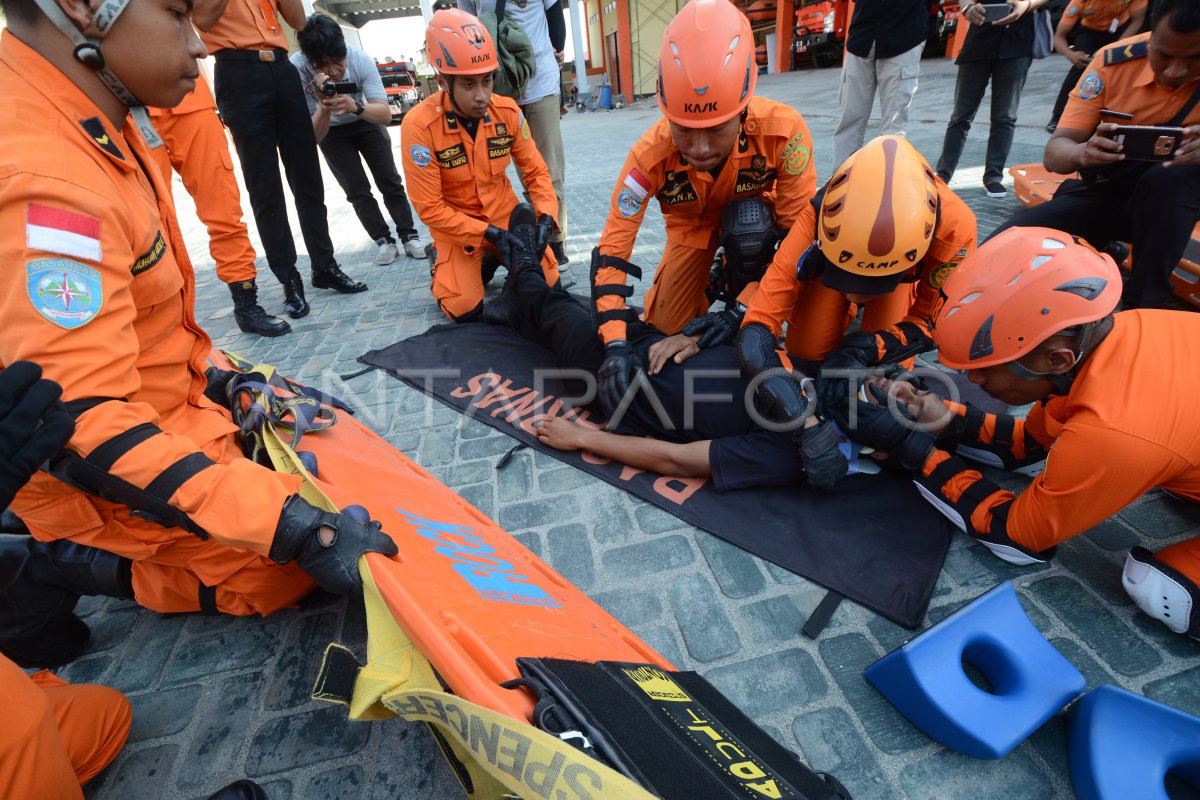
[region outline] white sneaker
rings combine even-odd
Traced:
[[[383,266],[393,263],[397,259],[399,252],[395,244],[385,239],[382,239],[377,242],[378,250],[375,260],[375,264]]]
[[[425,247],[418,238],[415,237],[404,242],[403,247],[406,254],[409,258],[424,259],[428,257]]]

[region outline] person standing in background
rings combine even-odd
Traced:
[[[943,149],[936,168],[938,177],[948,184],[955,171],[973,120],[989,82],[991,86],[991,124],[986,152],[983,184],[988,197],[1001,198],[1008,192],[1003,183],[1004,169],[1014,136],[1021,92],[1031,63],[1034,39],[1034,10],[1045,4],[1046,0],[1009,0],[1013,12],[999,20],[988,22],[982,5],[969,0],[960,0],[963,17],[970,25],[962,50],[956,61],[958,68],[954,106],[944,139]]]
[[[834,136],[833,151],[835,168],[862,146],[877,89],[881,108],[881,134],[905,134],[909,108],[917,88],[921,57],[929,27],[929,0],[859,0],[855,5],[845,49],[839,94],[842,115]]]
[[[193,22],[216,61],[214,76],[216,101],[237,150],[252,208],[269,266],[285,286],[285,312],[295,320],[309,314],[302,278],[296,268],[297,253],[286,210],[278,162],[282,159],[311,263],[313,286],[350,294],[368,290],[365,283],[350,279],[337,264],[329,234],[323,184],[314,135],[298,74],[286,55],[288,44],[277,15],[298,31],[304,27],[306,18],[301,0],[212,0],[193,10]]]
[[[365,161],[388,210],[406,255],[411,258],[426,259],[424,244],[419,239],[405,191],[392,154],[392,140],[384,125],[391,121],[391,113],[378,68],[362,50],[347,46],[340,26],[334,19],[314,13],[297,36],[301,52],[291,56],[303,84],[315,136],[326,161],[367,233],[379,249],[374,262],[381,266],[393,263],[399,254],[396,243],[373,195],[363,165]],[[356,87],[354,92],[329,94],[324,91],[326,82],[350,82]]]
[[[175,109],[149,108],[150,116],[165,145],[151,151],[164,178],[170,182],[172,167],[179,174],[187,191],[194,201],[197,215],[209,231],[209,252],[215,263],[218,278],[228,285],[234,302],[234,319],[241,330],[270,337],[284,335],[292,329],[286,321],[267,314],[257,302],[255,252],[249,238],[225,132],[218,116],[213,96],[201,71],[194,91]]]
[[[558,203],[557,230],[551,235],[550,246],[560,266],[568,263],[564,242],[568,234],[567,204],[564,192],[565,160],[561,131],[560,72],[566,39],[566,28],[561,0],[508,0],[504,6],[504,15],[514,21],[528,37],[532,44],[536,58],[536,70],[526,85],[523,96],[516,99],[529,126],[535,144],[549,170]],[[496,11],[496,0],[458,0],[458,7],[474,15]],[[525,199],[530,203],[530,194],[526,188]]]

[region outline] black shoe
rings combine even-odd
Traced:
[[[243,779],[221,789],[209,797],[208,800],[268,800],[268,796],[261,786],[249,780]]]
[[[511,272],[506,278],[501,290],[497,297],[483,305],[481,311],[481,320],[488,324],[513,327],[512,317],[517,305],[517,293],[515,287],[515,278]]]
[[[1007,194],[1007,189],[1000,180],[989,180],[984,185],[986,195],[991,198],[1004,198]]]
[[[549,244],[550,248],[556,259],[558,266],[563,266],[569,263],[569,259],[565,252],[565,243],[562,241],[551,241]]]
[[[282,319],[267,314],[257,301],[257,288],[254,280],[228,284],[234,304],[234,318],[239,328],[243,331],[269,337],[281,336],[291,331],[290,325]]]
[[[510,276],[515,278],[522,270],[540,263],[540,254],[536,253],[537,221],[536,214],[532,206],[527,203],[518,203],[511,212],[508,224],[508,233],[522,241],[522,246],[512,259],[514,263],[506,265]]]
[[[1106,243],[1100,248],[1100,252],[1110,255],[1110,256],[1118,266],[1123,266],[1128,259],[1130,254],[1130,249],[1126,244],[1120,241],[1113,240]]]
[[[1055,119],[1050,120],[1045,127],[1045,130],[1049,133],[1053,134],[1057,127],[1059,122],[1058,118],[1053,118]]]
[[[0,536],[0,652],[24,668],[62,666],[80,656],[90,637],[89,628],[72,612],[81,595],[101,595],[132,599],[131,561],[109,552],[63,540],[45,543],[23,536]]]
[[[311,283],[314,288],[332,289],[340,293],[349,294],[367,291],[368,287],[364,282],[353,280],[340,269],[335,263],[331,267],[321,270],[312,270]]]
[[[299,319],[308,315],[310,308],[306,301],[303,282],[299,273],[294,268],[283,284],[285,292],[284,309],[288,316],[294,319]]]

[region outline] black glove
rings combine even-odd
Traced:
[[[738,333],[744,314],[744,307],[735,303],[718,312],[711,312],[693,319],[685,325],[682,331],[683,335],[700,337],[697,343],[700,348],[707,348],[732,342]]]
[[[485,239],[494,245],[503,264],[510,268],[525,266],[536,261],[535,257],[529,242],[504,229],[489,225],[485,233]]]
[[[827,420],[814,427],[802,427],[792,435],[792,439],[797,445],[805,467],[807,483],[818,488],[833,488],[848,472],[848,462],[839,446],[839,438],[832,422]]]
[[[227,395],[227,387],[230,381],[239,373],[232,370],[225,370],[214,366],[210,366],[205,369],[206,387],[203,393],[205,397],[222,408],[229,408],[229,399]]]
[[[61,387],[55,382],[41,379],[42,372],[39,366],[31,362],[17,361],[0,372],[0,509],[7,507],[17,492],[41,465],[65,446],[74,431],[74,419],[59,402]]]
[[[536,259],[542,258],[550,241],[550,237],[558,227],[557,223],[554,218],[547,214],[538,215],[536,228],[534,253]]]
[[[903,407],[895,403],[892,407],[855,400],[856,418],[853,426],[850,422],[848,412],[843,416],[832,417],[853,442],[887,452],[891,460],[911,471],[920,471],[936,447],[933,435],[910,426],[915,423]],[[910,424],[904,424],[897,414]]]
[[[597,385],[598,399],[606,418],[611,418],[630,388],[637,370],[636,356],[632,347],[624,340],[610,342],[605,348],[605,358],[597,374]]]
[[[368,552],[377,552],[389,556],[396,556],[399,550],[393,540],[381,531],[381,524],[375,520],[363,525],[345,515],[324,511],[312,505],[297,494],[287,500],[281,513],[269,554],[273,561],[282,564],[294,561],[325,590],[337,594],[348,594],[362,590],[362,579],[357,564],[359,557]],[[332,529],[332,538],[322,533],[324,527]]]

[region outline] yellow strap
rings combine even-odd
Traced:
[[[654,800],[655,796],[633,781],[555,737],[528,724],[444,692],[433,667],[402,630],[379,592],[365,556],[358,561],[364,584],[364,598],[368,627],[367,662],[356,678],[349,710],[351,720],[375,720],[397,715],[409,721],[426,723],[438,732],[470,775],[472,790],[467,793],[474,800],[501,800],[515,795],[525,799],[548,798],[558,800]],[[335,513],[339,510],[308,474],[297,455],[268,422],[262,433],[263,443],[277,472],[302,476],[300,495],[314,505]]]

